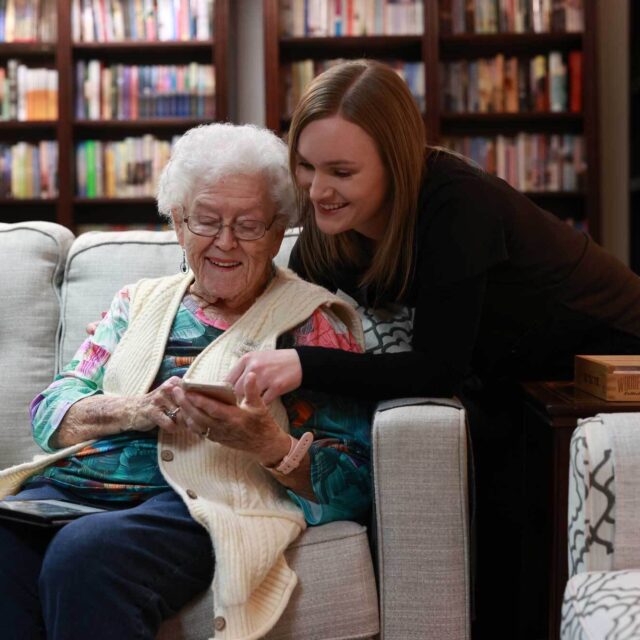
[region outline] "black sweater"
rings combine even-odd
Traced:
[[[297,348],[303,371],[303,386],[317,390],[378,399],[403,396],[449,396],[459,392],[462,381],[471,377],[478,379],[545,377],[555,362],[564,358],[565,364],[600,331],[610,327],[640,337],[640,279],[586,236],[541,208],[502,181],[445,152],[434,152],[428,157],[426,176],[420,196],[416,238],[416,253],[412,282],[401,302],[415,308],[412,352],[385,354],[356,354],[321,348]],[[333,290],[341,289],[357,299],[363,298],[357,286],[359,274],[341,267],[319,282]],[[290,267],[305,278],[296,244],[291,254]]]

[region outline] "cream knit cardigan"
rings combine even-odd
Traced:
[[[168,434],[160,429],[158,443],[158,462],[165,479],[183,499],[193,518],[210,531],[215,555],[215,569],[212,587],[215,618],[215,640],[252,640],[262,637],[273,627],[286,607],[298,579],[284,559],[284,551],[306,526],[301,511],[287,496],[283,488],[248,455],[188,433]],[[275,348],[277,338],[305,320],[321,305],[329,305],[363,345],[362,331],[356,311],[326,290],[303,281],[288,270],[277,269],[275,277],[249,310],[199,355],[184,376],[197,381],[219,381],[241,355],[249,351]],[[104,381],[104,394],[123,396],[144,394],[151,387],[161,363],[172,324],[181,301],[193,279],[191,274],[141,281],[131,289],[130,324],[109,362]],[[0,472],[0,496],[15,492],[26,478],[61,458],[68,457],[92,442],[87,441],[48,455],[36,456],[32,461]],[[269,408],[282,429],[288,430],[287,415],[279,399]]]

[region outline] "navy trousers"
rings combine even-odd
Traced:
[[[0,636],[7,640],[114,640],[152,640],[156,635],[161,622],[179,610],[196,595],[209,587],[213,577],[214,559],[210,537],[204,528],[192,519],[180,497],[172,490],[167,490],[134,507],[85,516],[55,530],[0,520]],[[70,493],[49,485],[25,489],[14,498],[50,498],[75,500]]]

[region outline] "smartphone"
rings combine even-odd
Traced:
[[[221,382],[215,383],[195,382],[183,379],[183,388],[186,390],[191,390],[200,392],[224,403],[234,405],[236,404],[237,398],[230,384]]]

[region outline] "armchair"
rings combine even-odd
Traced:
[[[569,578],[564,597],[561,628],[562,640],[603,639],[620,640],[640,637],[640,499],[640,415],[634,413],[598,414],[580,422],[572,437],[569,488]]]
[[[267,637],[271,640],[289,638],[328,640],[383,637],[388,640],[463,640],[469,638],[469,574],[465,414],[461,405],[450,400],[422,399],[380,404],[373,425],[373,460],[375,484],[375,517],[369,537],[365,527],[348,521],[309,528],[287,551],[287,559],[300,581],[283,616]],[[136,279],[176,273],[181,258],[173,232],[130,231],[81,234],[77,239],[68,229],[44,221],[0,225],[0,271],[3,275],[0,322],[0,464],[3,468],[38,453],[30,432],[28,406],[33,397],[49,384],[58,369],[68,361],[83,338],[85,323],[98,317],[119,287]],[[207,592],[161,626],[159,640],[200,640],[211,637],[214,627],[210,596]],[[276,262],[285,264],[297,234],[289,232]]]

